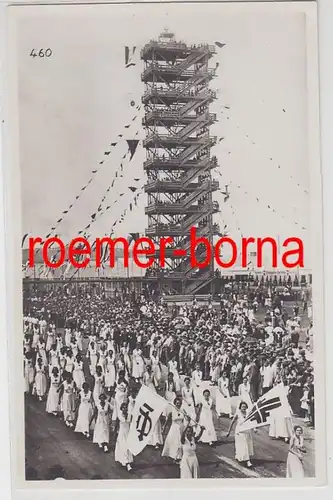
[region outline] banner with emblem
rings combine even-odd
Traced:
[[[163,398],[154,392],[146,386],[143,385],[140,390],[136,398],[134,409],[132,415],[132,419],[128,436],[127,445],[129,450],[134,456],[140,453],[148,443],[158,420],[169,403]]]
[[[243,422],[239,427],[240,432],[270,424],[271,418],[278,415],[281,418],[291,417],[290,406],[287,397],[286,388],[283,384],[279,384],[266,393],[261,397],[258,400],[254,405]]]

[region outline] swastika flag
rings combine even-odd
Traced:
[[[127,445],[130,452],[134,455],[139,454],[149,442],[158,420],[168,404],[168,401],[159,396],[146,386],[143,385],[137,395],[133,412],[132,419],[128,436]]]
[[[239,428],[240,432],[270,424],[272,416],[277,414],[281,417],[289,417],[291,416],[289,403],[288,402],[286,392],[286,388],[280,383],[258,399]]]

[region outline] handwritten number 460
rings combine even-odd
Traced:
[[[34,57],[33,58],[37,57],[41,58],[46,57],[48,58],[52,56],[52,51],[49,47],[48,49],[41,49],[38,51],[37,51],[34,49],[33,48],[30,54],[30,57]]]

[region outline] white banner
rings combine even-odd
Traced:
[[[290,408],[286,393],[286,387],[280,384],[273,388],[261,397],[258,400],[254,405],[244,421],[239,427],[239,431],[242,432],[254,428],[260,427],[265,425],[269,425],[273,416],[277,415],[282,418],[291,416]]]
[[[134,455],[139,454],[145,447],[148,443],[154,430],[156,424],[162,413],[169,403],[146,386],[143,385],[140,390],[136,398],[131,424],[128,436],[127,445],[130,452]]]

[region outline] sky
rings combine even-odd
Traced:
[[[240,11],[232,13],[222,4],[207,4],[82,6],[76,7],[22,9],[18,24],[19,143],[22,195],[22,235],[28,232],[35,236],[45,236],[91,178],[93,170],[99,169],[93,180],[59,226],[56,232],[67,242],[89,223],[127,150],[125,139],[144,139],[144,131],[141,126],[142,110],[136,111],[145,88],[140,77],[144,65],[139,56],[141,47],[166,29],[175,33],[177,39],[190,43],[225,43],[210,62],[212,67],[219,63],[216,77],[210,85],[219,95],[209,111],[218,113],[219,122],[211,127],[211,134],[223,139],[211,151],[218,158],[219,168],[215,175],[223,191],[225,185],[229,185],[230,197],[226,203],[222,194],[216,193],[213,198],[220,202],[221,213],[214,218],[237,241],[242,236],[285,238],[295,236],[302,238],[309,258],[310,201],[309,170],[307,150],[307,105],[305,15],[295,12]],[[105,235],[134,198],[128,186],[142,186],[145,181],[143,166],[145,152],[140,143],[132,161],[123,163],[123,179],[119,178],[105,200],[112,209],[90,226],[92,238]],[[146,197],[142,193],[134,210],[127,213],[123,223],[115,226],[115,235],[124,236],[131,232],[144,232],[148,222],[144,212]],[[125,45],[137,47],[134,59],[135,66],[125,68]],[[48,58],[30,57],[31,49],[51,48],[52,56]],[[110,148],[111,142],[118,142],[116,147]],[[110,156],[103,154],[111,149]]]

